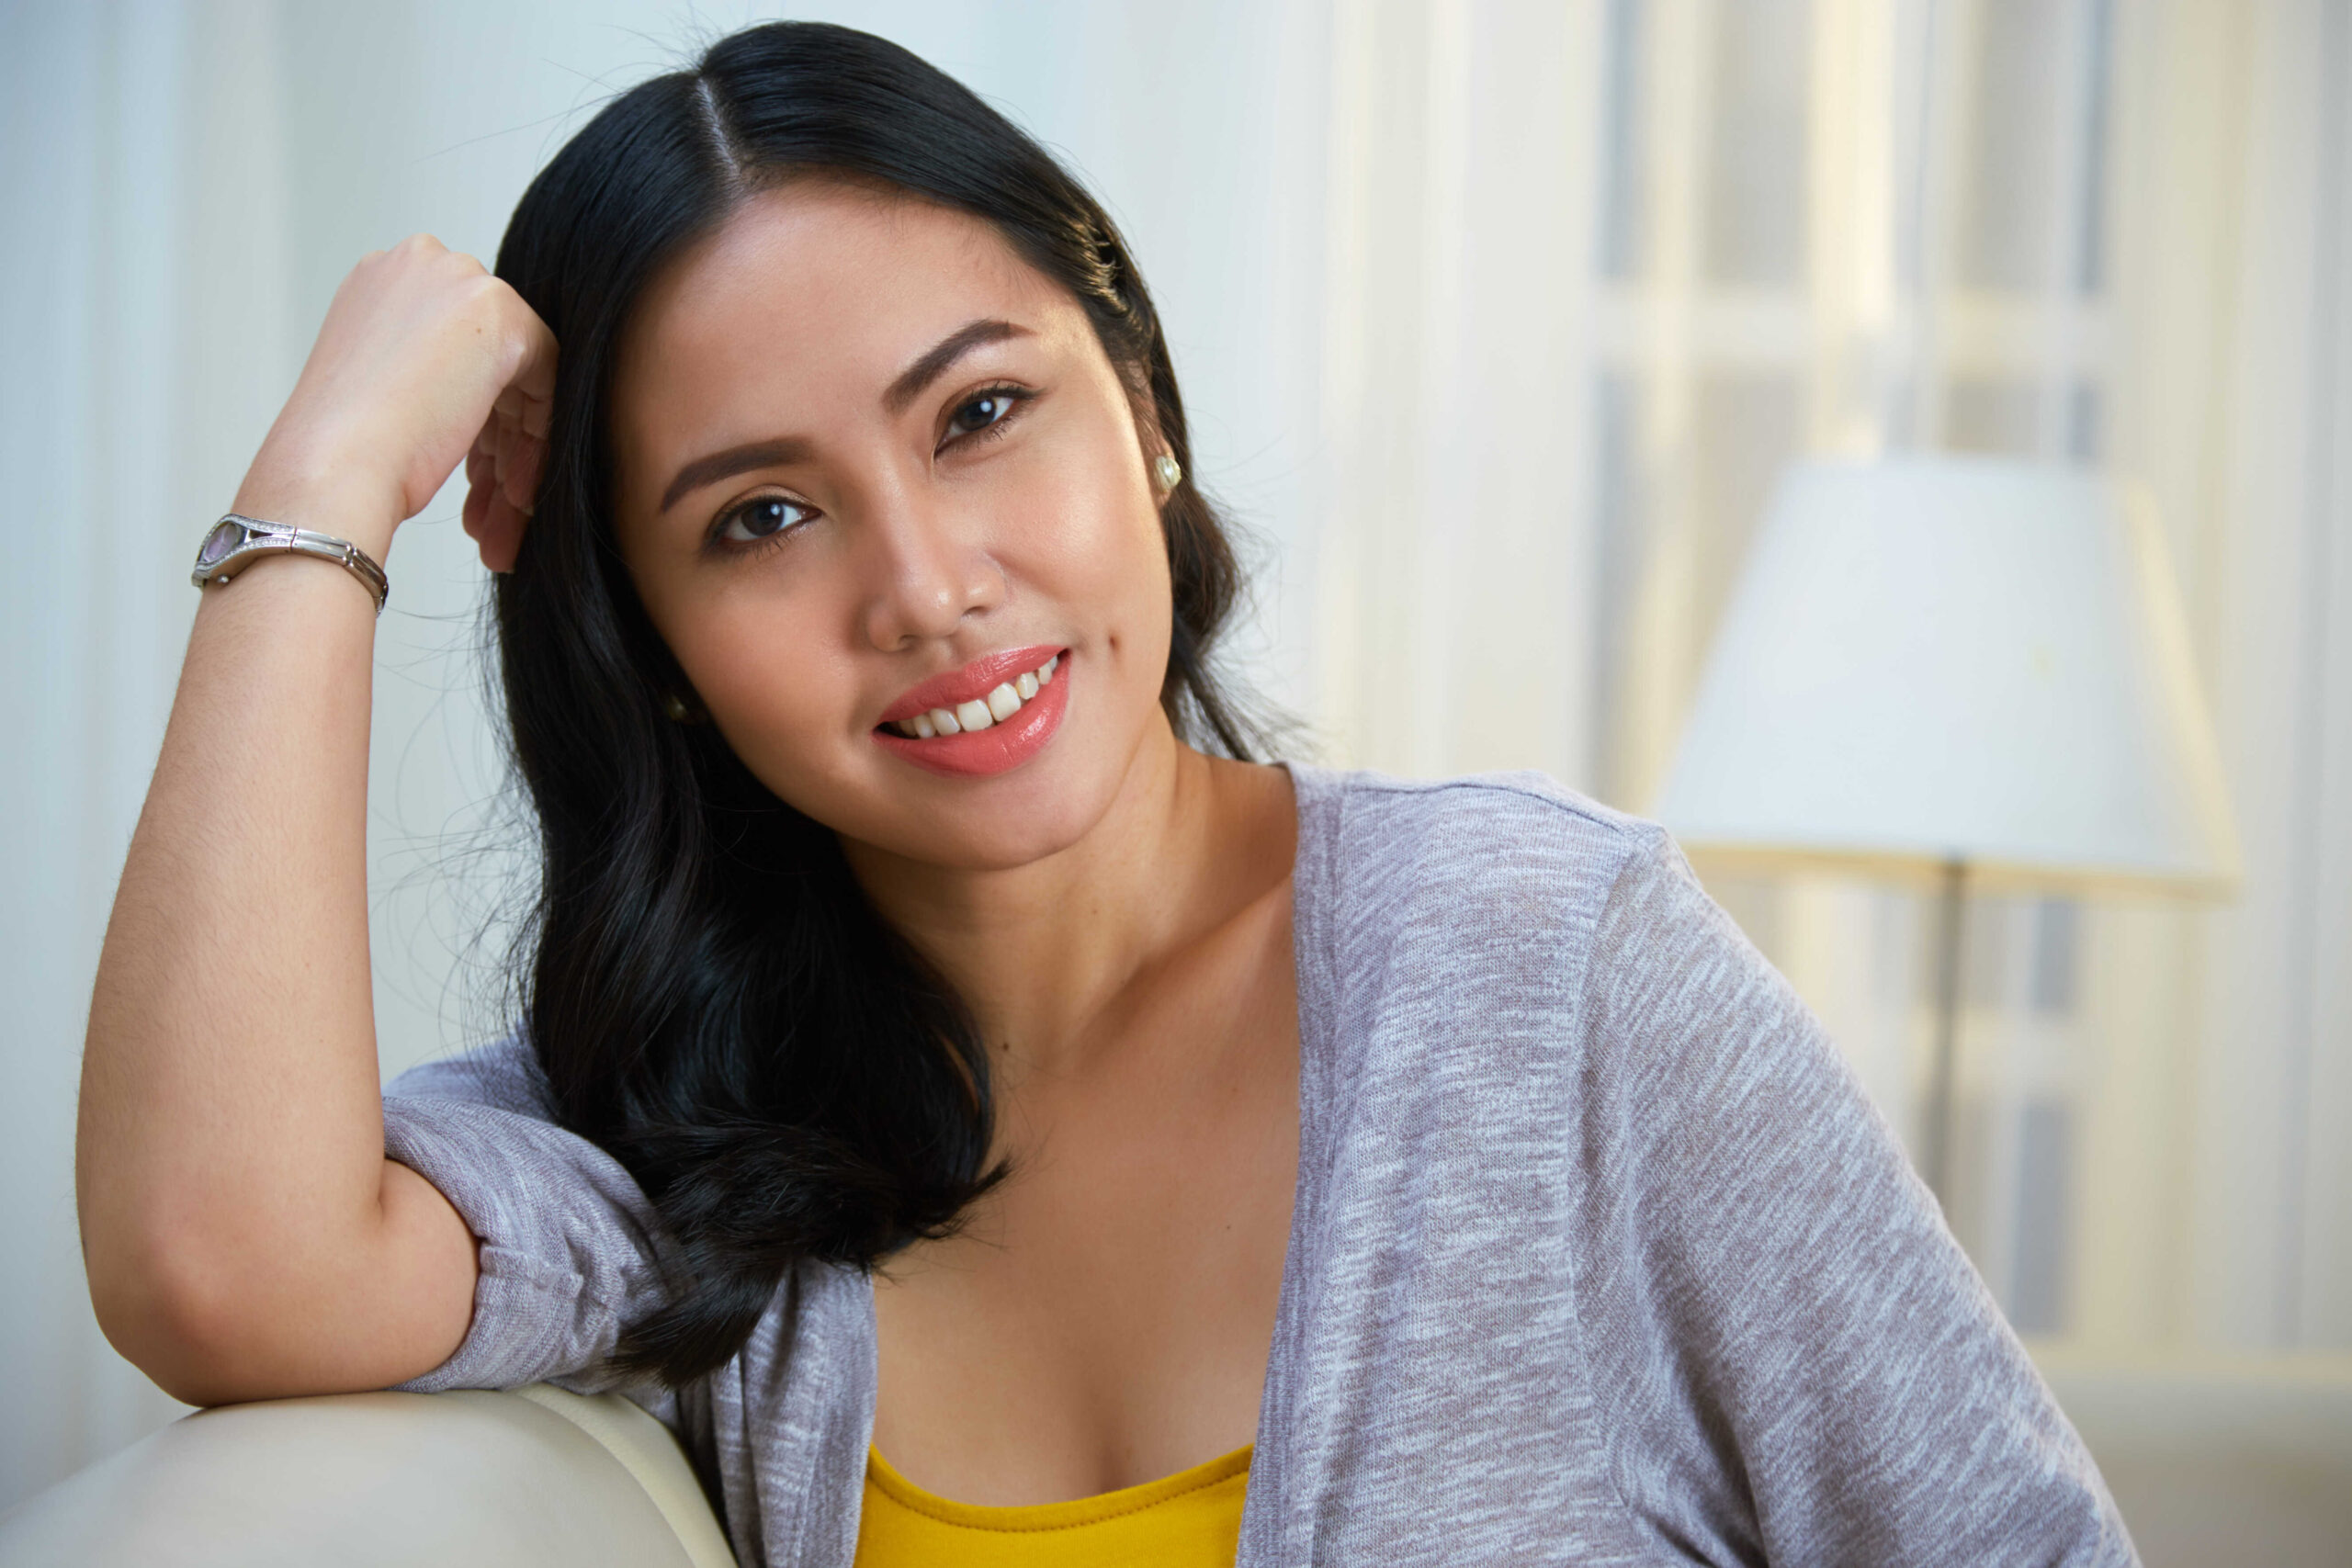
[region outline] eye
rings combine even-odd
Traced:
[[[1031,394],[1011,387],[996,387],[983,389],[958,405],[948,419],[945,434],[949,440],[978,434],[1003,423]]]
[[[715,536],[723,541],[737,544],[754,544],[778,538],[816,513],[813,509],[782,495],[768,495],[752,498],[722,515]]]

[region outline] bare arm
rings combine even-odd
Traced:
[[[367,931],[365,818],[374,605],[361,585],[329,562],[269,558],[203,594],[160,759],[130,850],[105,940],[85,1046],[77,1146],[77,1198],[89,1283],[101,1325],[116,1347],[175,1396],[203,1404],[384,1386],[431,1370],[455,1348],[468,1329],[477,1263],[466,1224],[424,1179],[384,1158]],[[239,491],[236,511],[347,538],[383,560],[397,525],[430,500],[462,457],[475,483],[466,519],[493,566],[511,563],[539,464],[556,349],[543,323],[477,263],[422,236],[365,259],[340,288],[300,380]]]

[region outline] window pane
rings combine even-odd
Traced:
[[[2079,462],[2096,462],[2104,448],[2104,402],[2099,387],[2092,382],[2080,382],[2071,389],[2068,416],[2067,452],[2069,457]]]
[[[1806,102],[1810,73],[1810,6],[1805,0],[1745,0],[1713,8],[1710,84],[1711,154],[1707,162],[1705,275],[1713,282],[1794,288],[1804,276],[1808,182]]]
[[[1956,275],[1962,287],[2016,292],[2096,291],[2103,274],[2109,62],[2112,45],[2111,0],[1980,0],[1966,122],[1972,133],[1962,189]]]
[[[2104,402],[2098,385],[2085,380],[2049,388],[2038,379],[1966,378],[1951,380],[1946,389],[1939,442],[1952,451],[2059,461],[2096,462],[2103,442]],[[2063,420],[2059,429],[2045,428],[2044,412],[2055,412]]]
[[[1625,281],[1640,276],[1644,256],[1642,243],[1645,216],[1640,83],[1646,9],[1640,0],[1611,0],[1606,30],[1600,215],[1597,229],[1597,265],[1601,277]]]
[[[2078,950],[2079,906],[2069,899],[2043,899],[2036,909],[2030,991],[2033,1009],[2042,1014],[2064,1015],[2071,1012],[2075,1005]]]
[[[2075,285],[2083,295],[2098,293],[2104,286],[2107,262],[2105,223],[2109,175],[2108,166],[2113,41],[2113,0],[2090,0],[2088,81],[2086,85],[2082,187],[2075,215],[2076,243]]]
[[[1963,193],[1957,267],[1960,282],[1973,288],[2031,292],[2050,285],[2056,212],[2060,89],[2066,27],[2065,6],[2048,0],[1984,0],[1980,7],[1969,122],[1973,133]]]
[[[2036,1100],[2022,1108],[2018,1131],[2018,1193],[2007,1312],[2013,1326],[2021,1334],[2054,1335],[2065,1328],[2074,1147],[2075,1113],[2071,1105],[2059,1100]]]
[[[1948,387],[1943,410],[1942,445],[1955,451],[2031,457],[2040,446],[2040,387],[2029,381],[1956,380]]]
[[[1623,372],[1603,371],[1595,385],[1593,471],[1598,592],[1594,629],[1591,753],[1595,760],[1595,784],[1604,798],[1623,799],[1626,766],[1618,750],[1627,678],[1627,648],[1642,540],[1635,447],[1635,382]]]

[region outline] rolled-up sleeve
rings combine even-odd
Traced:
[[[595,1145],[552,1123],[541,1111],[527,1050],[511,1040],[478,1053],[414,1069],[388,1087],[383,1104],[387,1156],[421,1174],[450,1201],[478,1240],[480,1266],[470,1327],[457,1351],[440,1367],[399,1386],[403,1392],[510,1388],[545,1381],[589,1392],[623,1384],[605,1368],[624,1325],[660,1301],[662,1233],[653,1209],[626,1168]]]

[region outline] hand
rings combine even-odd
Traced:
[[[548,328],[512,288],[470,256],[449,251],[431,236],[418,235],[361,259],[338,289],[302,373],[238,493],[238,512],[344,536],[381,560],[396,525],[426,506],[463,457],[470,484],[463,521],[492,570],[511,570],[544,461],[558,349]]]

